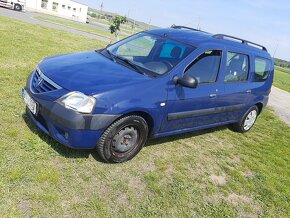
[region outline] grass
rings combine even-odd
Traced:
[[[278,66],[275,66],[275,69],[286,73],[290,74],[290,68],[286,68]]]
[[[281,68],[275,67],[274,80],[274,86],[275,86],[286,91],[290,92],[290,71],[289,70],[285,68]],[[287,73],[288,71],[289,73]]]
[[[95,28],[94,28],[80,24],[76,22],[70,21],[63,21],[61,20],[44,17],[39,17],[39,16],[35,18],[43,21],[47,21],[55,24],[59,24],[64,26],[73,28],[77,29],[91,33],[106,37],[111,39],[114,40],[114,35],[112,35],[109,31],[102,30]],[[121,34],[120,33],[120,38],[124,38],[125,36]]]
[[[101,162],[93,150],[86,151],[72,150],[59,144],[36,128],[26,115],[20,92],[29,73],[43,57],[67,52],[89,50],[101,47],[105,45],[97,41],[62,31],[24,23],[11,19],[0,17],[0,40],[1,44],[0,57],[0,201],[1,217],[147,217],[286,217],[290,217],[290,128],[278,119],[267,109],[262,113],[253,129],[248,134],[237,134],[225,127],[151,140],[136,158],[123,164],[106,164]]]

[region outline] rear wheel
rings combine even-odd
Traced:
[[[96,147],[98,153],[103,160],[107,162],[116,162],[114,163],[124,162],[131,159],[141,150],[147,139],[148,133],[148,126],[146,122],[142,117],[135,115],[130,115],[132,116],[127,116],[118,120],[109,126],[100,138],[98,143]]]
[[[235,131],[243,133],[248,131],[252,128],[256,121],[259,111],[256,105],[252,107],[246,112],[246,113],[243,117],[241,121],[237,123],[233,124],[233,128]]]
[[[23,10],[22,9],[21,5],[17,4],[14,5],[14,10],[19,11]]]

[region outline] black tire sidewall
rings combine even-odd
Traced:
[[[117,121],[116,123],[113,127],[108,134],[105,139],[103,148],[103,152],[105,159],[109,162],[115,162],[117,163],[126,161],[131,159],[138,154],[147,140],[148,132],[148,127],[146,121],[142,118],[138,116],[129,116],[122,119],[121,118],[122,123]],[[124,154],[122,154],[118,153],[119,155],[120,156],[114,155],[118,152],[114,152],[112,148],[112,141],[115,135],[122,129],[126,127],[127,126],[133,126],[137,128],[139,140],[135,147],[134,147],[128,152],[124,152]]]
[[[21,5],[17,4],[14,5],[14,10],[19,11],[23,10],[22,9]]]
[[[241,132],[247,132],[252,129],[252,128],[255,124],[256,121],[259,114],[259,112],[257,106],[252,106],[245,114],[242,119],[240,123]],[[244,125],[244,123],[249,113],[253,111],[254,110],[255,110],[257,114],[254,124],[247,130],[245,130]]]

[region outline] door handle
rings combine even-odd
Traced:
[[[210,98],[214,98],[218,95],[214,93],[212,94],[210,94],[209,96]]]
[[[247,90],[246,93],[251,93],[251,90]]]

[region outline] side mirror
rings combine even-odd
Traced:
[[[175,84],[178,84],[185,87],[192,88],[196,88],[198,84],[198,82],[196,78],[191,76],[187,74],[185,74],[182,78],[178,78],[176,75],[173,79],[173,80]]]

